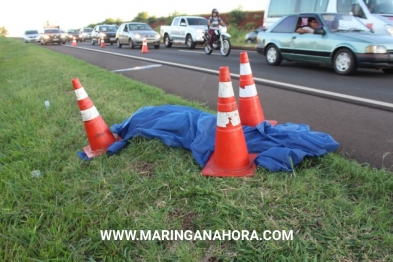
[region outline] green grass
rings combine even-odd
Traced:
[[[178,148],[169,148],[159,141],[136,138],[122,151],[112,156],[104,155],[87,162],[79,159],[75,154],[88,144],[71,80],[78,78],[108,125],[122,122],[142,106],[168,104],[186,105],[212,112],[198,103],[167,94],[158,88],[152,87],[59,53],[17,40],[0,37],[0,233],[0,261],[392,261],[393,232],[393,178],[391,173],[347,160],[335,153],[319,158],[306,159],[293,173],[273,173],[259,167],[253,179],[207,178],[201,175],[201,167],[197,165],[189,151]],[[293,241],[157,241],[101,241],[100,229],[152,230],[256,230],[259,234],[266,230],[293,230]],[[42,177],[31,177],[32,170],[41,170]],[[50,107],[45,109],[44,100],[50,101]]]

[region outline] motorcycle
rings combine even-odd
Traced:
[[[215,50],[219,49],[222,56],[226,56],[225,57],[229,55],[231,50],[230,36],[227,32],[227,27],[219,26],[219,28],[214,30],[216,31],[215,32],[214,37],[212,45],[213,49],[211,49],[209,45],[210,37],[210,36],[207,29],[204,34],[205,42],[205,53],[209,55]]]

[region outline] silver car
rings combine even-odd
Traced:
[[[135,46],[142,46],[144,37],[148,46],[154,46],[155,50],[160,48],[161,37],[160,34],[153,30],[148,24],[140,22],[127,22],[129,23],[124,23],[120,25],[119,29],[117,30],[116,37],[117,47],[121,48],[123,44],[130,46],[131,49],[135,48]]]
[[[41,36],[40,35],[37,30],[28,30],[26,31],[25,31],[24,35],[24,39],[25,43],[33,42],[37,42],[37,37]]]

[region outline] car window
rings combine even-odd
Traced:
[[[297,8],[299,8],[299,9],[295,11],[299,12],[325,12],[327,8],[328,2],[328,0],[301,0],[303,1],[299,1]],[[341,0],[337,0],[339,1]]]
[[[180,25],[179,24],[180,18],[175,18],[173,25],[176,26]]]
[[[107,31],[110,32],[116,32],[117,31],[117,27],[115,26],[109,26],[108,28],[107,26]]]
[[[351,11],[352,5],[353,0],[338,0],[337,3],[337,9],[338,13],[349,13]]]
[[[271,17],[280,17],[287,14],[294,13],[296,5],[296,1],[292,0],[279,0],[275,1],[271,1],[270,6],[268,12],[268,16]]]
[[[83,32],[92,32],[92,29],[90,28],[87,28],[83,29]]]
[[[285,18],[275,26],[274,27],[271,32],[276,33],[291,33],[295,31],[295,26],[297,23],[298,17],[296,16],[289,16]]]
[[[32,34],[38,34],[38,31],[36,30],[32,30],[28,31],[25,31],[26,36],[27,35]]]
[[[351,15],[341,14],[325,14],[327,15],[322,15],[322,17],[325,23],[328,27],[331,32],[344,32],[348,33],[357,32],[366,32],[371,33],[371,31],[357,18]]]
[[[48,29],[43,31],[45,32],[43,33],[60,33],[60,31],[56,29]]]
[[[191,25],[206,25],[208,24],[208,20],[203,18],[188,18],[187,21],[188,19],[188,24]]]
[[[146,24],[130,24],[130,30],[152,30],[150,26]]]

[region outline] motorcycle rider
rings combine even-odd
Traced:
[[[208,23],[208,28],[209,28],[208,32],[210,36],[209,45],[210,49],[213,49],[212,44],[214,39],[215,31],[216,30],[217,30],[219,25],[225,26],[225,25],[221,18],[218,16],[219,14],[218,10],[215,7],[212,11],[212,16],[209,18]]]

